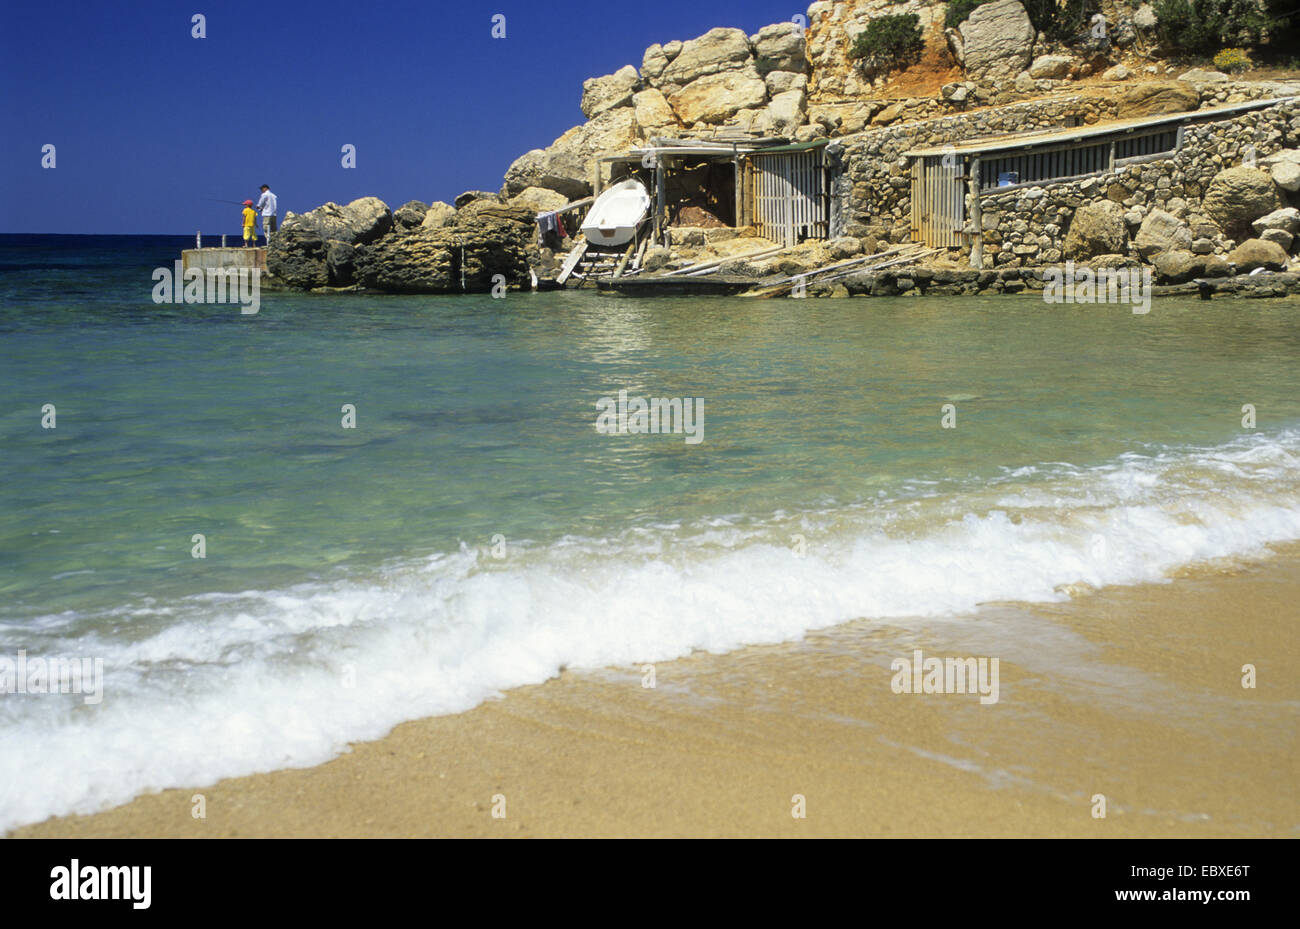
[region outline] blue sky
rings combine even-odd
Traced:
[[[567,0],[563,3],[315,2],[73,2],[7,3],[0,17],[0,60],[5,90],[0,97],[0,233],[239,233],[238,207],[203,201],[204,197],[244,200],[266,181],[279,196],[281,214],[366,195],[377,195],[394,207],[409,199],[450,200],[465,189],[497,189],[511,160],[583,121],[579,105],[582,80],[640,62],[646,45],[697,36],[715,26],[760,27],[805,12],[806,4],[780,0],[664,0],[651,4]],[[356,169],[341,168],[342,145],[356,145]],[[207,38],[191,38],[191,16],[205,15]],[[506,39],[492,39],[492,15],[506,16]],[[56,168],[41,168],[42,146],[55,144]]]

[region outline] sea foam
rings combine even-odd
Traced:
[[[700,649],[722,653],[745,645],[791,641],[814,629],[862,618],[891,619],[969,613],[986,601],[1052,601],[1067,598],[1066,587],[1162,582],[1180,565],[1263,553],[1268,542],[1300,539],[1300,432],[1245,437],[1222,446],[1129,454],[1091,470],[1060,463],[1018,468],[989,483],[928,485],[907,495],[815,511],[629,528],[609,537],[513,544],[504,560],[469,548],[390,566],[376,575],[269,590],[204,594],[165,604],[131,604],[73,623],[46,617],[42,643],[64,654],[104,658],[104,702],[87,707],[71,696],[0,695],[0,829],[72,812],[90,812],[157,788],[206,785],[224,777],[324,762],[355,741],[378,738],[402,720],[466,710],[507,689],[548,680],[564,668],[594,668],[670,660]],[[24,647],[21,629],[0,623],[0,652]]]

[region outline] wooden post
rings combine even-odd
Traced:
[[[592,183],[593,197],[599,197],[601,192],[602,170],[600,156],[597,156],[593,161],[593,170]]]
[[[667,234],[664,219],[664,215],[666,194],[664,173],[665,165],[661,156],[656,156],[655,163],[655,183],[656,187],[655,202],[655,240],[657,244],[667,244],[663,241]]]
[[[974,233],[970,258],[970,264],[972,268],[983,268],[982,239],[982,210],[980,196],[980,185],[981,163],[980,156],[975,154],[970,161],[968,187],[972,201],[971,214],[971,220],[974,227]]]

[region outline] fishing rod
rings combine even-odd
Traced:
[[[228,203],[236,205],[244,205],[243,201],[233,201],[217,198],[205,198],[199,198],[206,201]]]

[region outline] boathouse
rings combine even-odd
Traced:
[[[982,216],[989,200],[1029,188],[1073,183],[1122,171],[1129,166],[1173,159],[1181,152],[1190,129],[1284,102],[1277,99],[1264,99],[1174,114],[1137,118],[1048,131],[1001,135],[963,143],[912,149],[903,153],[910,163],[910,209],[911,241],[933,247],[968,249],[972,266],[982,267],[986,226]]]
[[[654,138],[648,146],[599,158],[594,185],[596,197],[604,186],[633,176],[642,181],[652,196],[653,241],[667,244],[670,226],[721,226],[753,229],[758,235],[786,246],[828,237],[830,226],[830,189],[834,167],[825,156],[828,139],[794,145],[781,138],[747,138],[728,141]]]

